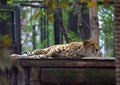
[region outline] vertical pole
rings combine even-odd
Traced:
[[[114,4],[115,8],[113,9],[115,9],[114,14],[115,12],[115,22],[114,35],[114,42],[115,50],[114,48],[115,53],[114,51],[116,59],[116,85],[120,85],[120,0],[114,0]]]
[[[18,44],[17,49],[17,53],[20,54],[21,54],[21,49],[22,51],[21,46],[21,29],[20,16],[20,6],[18,7],[14,7],[15,11],[15,23],[16,21],[15,28],[15,36],[16,44]]]
[[[1,5],[6,5],[7,4],[7,0],[0,0],[0,2],[3,4]]]
[[[56,20],[55,19],[54,26],[54,34],[55,44],[60,44],[60,32],[58,24]]]
[[[32,32],[33,36],[32,34],[33,40],[32,38],[33,50],[37,49],[36,48],[36,36],[35,25],[33,25],[33,34]]]

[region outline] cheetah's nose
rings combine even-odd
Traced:
[[[96,51],[99,51],[97,48]]]

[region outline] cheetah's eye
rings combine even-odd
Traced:
[[[91,45],[94,46],[93,42]]]

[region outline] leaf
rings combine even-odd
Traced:
[[[41,13],[39,12],[35,14],[34,18],[37,19],[40,17]]]
[[[53,16],[49,16],[48,18],[47,16],[48,22],[53,23],[54,21],[54,17]]]
[[[7,79],[5,77],[1,76],[0,77],[0,83],[4,85],[8,85]]]
[[[80,0],[80,3],[84,3],[86,1],[84,0]]]
[[[89,8],[93,8],[97,6],[98,5],[94,2],[91,1],[87,3],[87,5]]]
[[[46,9],[46,11],[45,12],[47,16],[52,14],[56,11],[55,10],[51,8],[52,9]]]
[[[53,12],[54,14],[54,12],[56,9],[56,4],[53,0],[49,0],[48,4],[46,6],[46,13],[47,15],[51,15]]]
[[[2,46],[4,47],[8,47],[12,45],[12,42],[9,36],[8,37],[7,35],[3,37],[2,42]]]
[[[56,8],[56,2],[53,0],[48,0],[48,2],[46,6],[47,9],[54,8],[52,9]]]
[[[67,2],[62,2],[60,5],[61,8],[65,9],[70,6],[69,5]]]
[[[104,4],[109,3],[109,0],[103,0],[103,2]]]
[[[103,0],[104,7],[109,7],[110,3],[109,5],[109,0]]]
[[[41,0],[42,4],[47,4],[47,0],[42,0],[42,2]]]
[[[83,12],[83,14],[89,14],[89,9],[84,9]]]

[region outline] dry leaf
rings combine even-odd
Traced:
[[[93,8],[97,6],[98,5],[94,2],[90,2],[92,1],[88,2],[87,6],[90,8]]]
[[[80,3],[84,3],[86,1],[84,0],[80,0]]]
[[[63,2],[60,4],[61,8],[65,8],[65,9],[70,6],[69,5],[67,2]]]
[[[49,20],[47,21],[53,23],[54,21],[54,17],[52,16],[49,16],[47,19]]]
[[[1,43],[3,47],[10,47],[12,44],[12,42],[9,36],[4,36],[2,40],[2,43]]]
[[[109,5],[109,0],[103,0],[103,3],[105,7],[109,7],[110,3]]]
[[[110,2],[108,1],[110,0],[103,0],[103,4],[104,2],[105,4]]]
[[[34,17],[36,18],[34,19],[38,19],[40,17],[41,13],[39,12],[37,13],[36,13]]]

